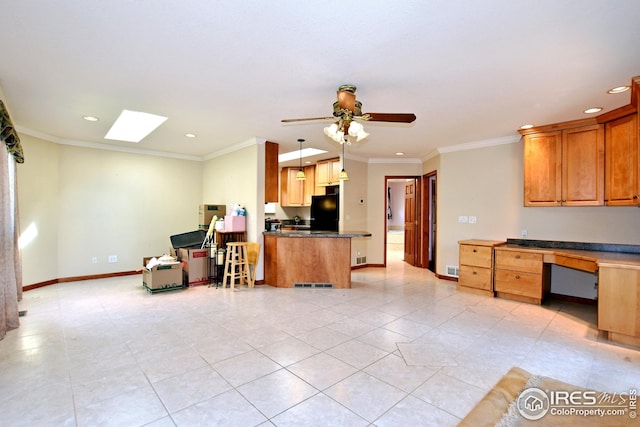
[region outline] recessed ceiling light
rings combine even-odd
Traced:
[[[524,130],[526,129],[530,129],[534,127],[534,125],[532,124],[527,124],[523,125],[519,128]]]
[[[404,152],[396,152],[395,155],[398,156],[403,156],[404,154]]]
[[[585,110],[584,109],[584,113],[589,114],[597,113],[601,111],[602,111],[603,108],[599,107],[591,107],[593,108],[589,108]]]
[[[142,112],[123,110],[119,117],[114,123],[104,138],[106,139],[131,142],[139,142],[164,122],[167,120],[167,117]]]
[[[99,120],[98,117],[88,115],[84,115],[83,118],[84,120],[92,122],[97,122]]]
[[[609,90],[608,91],[609,94],[615,94],[625,92],[630,89],[630,86],[618,86],[620,87],[616,87]]]
[[[190,138],[196,138],[196,135],[192,133],[187,133],[186,132],[185,137]]]

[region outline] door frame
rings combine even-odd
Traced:
[[[421,250],[422,246],[421,240],[422,230],[422,188],[422,177],[413,175],[401,175],[399,176],[393,175],[391,176],[385,176],[384,195],[385,202],[383,207],[384,209],[384,238],[383,245],[384,261],[383,266],[387,267],[387,231],[388,227],[387,210],[388,203],[387,192],[390,180],[414,180],[417,194],[416,197],[417,213],[416,217],[421,219],[418,224],[417,224],[414,237],[416,242],[415,259],[415,267],[423,267],[422,259],[423,259]]]
[[[435,274],[437,262],[437,203],[437,169],[424,175],[422,181],[422,196],[421,205],[423,208],[420,212],[420,218],[422,237],[422,246],[421,250],[423,255],[422,260],[422,267],[427,268]],[[432,251],[432,262],[429,261],[429,251]]]

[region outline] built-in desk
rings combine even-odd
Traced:
[[[554,264],[596,274],[598,278],[598,329],[610,340],[640,347],[640,246],[632,245],[619,245],[507,239],[507,244],[494,247],[495,255],[494,290],[495,296],[540,304],[550,290],[550,265]]]

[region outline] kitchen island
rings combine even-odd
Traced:
[[[371,236],[370,232],[340,232],[318,231],[286,230],[284,231],[264,232],[264,250],[265,282],[269,285],[279,287],[318,287],[351,288],[351,239]]]

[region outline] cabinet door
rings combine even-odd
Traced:
[[[604,204],[604,183],[605,179],[604,162],[604,153],[605,149],[604,138],[604,127],[600,125],[592,125],[562,131],[562,204],[568,206],[595,206]]]
[[[330,185],[338,185],[339,183],[339,176],[342,169],[342,165],[340,159],[333,159],[331,162],[331,178]]]
[[[610,267],[601,265],[599,270],[598,291],[598,329],[640,338],[640,269],[634,268]]]
[[[280,202],[281,206],[302,206],[303,200],[304,181],[300,181],[296,180],[296,175],[298,171],[298,168],[283,168],[281,171],[281,187]]]
[[[303,198],[304,196],[303,205],[306,206],[311,206],[312,196],[316,194],[315,165],[311,165],[304,168],[306,179],[303,185]]]
[[[264,182],[265,186],[265,202],[278,202],[278,190],[279,186],[278,179],[279,175],[278,170],[278,160],[279,144],[267,141],[265,143],[265,178]]]
[[[562,176],[561,172],[562,150],[562,135],[560,131],[554,132],[532,134],[524,136],[524,206],[561,206]]]
[[[640,189],[639,170],[640,166],[637,115],[633,114],[607,123],[605,128],[606,162],[606,204],[612,206],[639,205]]]
[[[316,186],[327,186],[330,180],[330,171],[329,167],[330,165],[329,161],[321,161],[317,162],[316,167]]]

